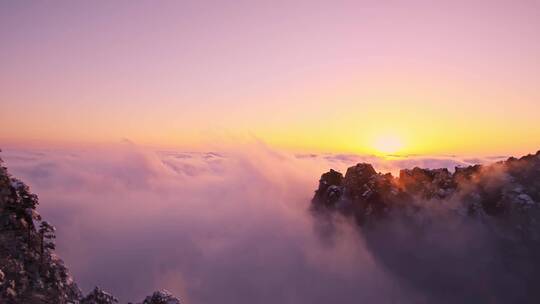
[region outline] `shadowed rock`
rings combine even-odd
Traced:
[[[362,163],[349,168],[341,183],[332,183],[332,190],[316,191],[312,204],[315,214],[340,214],[355,220],[368,248],[377,262],[399,279],[399,283],[413,288],[426,297],[426,303],[540,303],[540,292],[538,285],[540,268],[540,151],[535,154],[486,165],[478,165],[455,169],[453,173],[446,169],[427,169],[417,168],[401,170],[398,179],[389,174],[376,173],[371,165]],[[335,218],[330,216],[319,216],[319,223],[327,228]],[[335,170],[332,175],[340,175]]]

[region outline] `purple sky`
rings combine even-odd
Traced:
[[[249,134],[279,148],[344,152],[374,152],[373,142],[389,136],[400,137],[406,153],[492,153],[521,154],[535,150],[540,144],[540,128],[537,123],[539,98],[540,9],[537,1],[149,1],[57,1],[21,2],[5,1],[0,4],[0,98],[3,109],[0,115],[5,127],[0,130],[1,141],[25,146],[37,141],[50,144],[114,142],[126,138],[145,145],[206,149],[211,142],[226,137],[235,141]]]

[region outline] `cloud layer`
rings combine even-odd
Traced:
[[[40,198],[40,212],[58,228],[58,250],[85,292],[97,285],[111,291],[124,302],[140,299],[154,289],[166,288],[181,296],[188,303],[391,303],[405,299],[418,302],[424,297],[378,265],[356,229],[343,220],[338,220],[331,240],[324,238],[308,210],[309,202],[321,173],[331,168],[342,170],[358,162],[371,162],[378,170],[395,172],[400,168],[418,165],[424,167],[450,167],[486,161],[482,159],[462,159],[454,157],[419,157],[385,160],[370,156],[346,155],[292,155],[272,150],[260,144],[245,145],[241,149],[202,153],[145,150],[128,143],[117,146],[84,150],[7,150],[1,153],[11,173],[25,181]]]

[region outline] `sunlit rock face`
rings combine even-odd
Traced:
[[[506,161],[484,166],[478,165],[461,168],[457,166],[452,174],[448,169],[429,169],[415,168],[401,170],[397,178],[389,174],[377,173],[370,164],[361,163],[347,169],[345,176],[335,170],[331,170],[321,176],[318,188],[312,201],[314,209],[321,210],[321,208],[337,209],[343,213],[353,215],[361,224],[373,214],[377,217],[383,217],[394,210],[413,207],[418,208],[420,203],[426,206],[445,203],[457,211],[465,211],[470,215],[497,215],[504,217],[540,206],[540,151],[534,155],[529,155],[519,159],[510,158]]]
[[[119,302],[114,296],[97,287],[84,297],[62,261],[54,252],[55,227],[44,221],[36,210],[38,203],[38,197],[30,192],[29,187],[21,181],[9,175],[6,168],[2,166],[0,158],[0,304],[40,304],[44,303],[67,304],[113,304]],[[179,304],[180,300],[167,291],[163,290],[156,292],[142,301],[141,304]]]
[[[323,174],[312,202],[312,207],[315,215],[336,214],[351,218],[359,227],[369,249],[378,263],[395,275],[405,285],[415,288],[424,295],[427,303],[540,303],[540,291],[537,286],[540,275],[540,151],[535,154],[487,165],[477,165],[464,168],[456,168],[453,173],[446,169],[425,169],[417,168],[401,170],[399,177],[375,172],[372,166],[364,163],[349,168],[341,181],[334,176],[340,176],[339,172],[333,171]],[[318,216],[321,220],[331,221],[336,217]]]

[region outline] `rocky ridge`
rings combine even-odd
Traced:
[[[416,167],[412,169],[404,169],[399,172],[399,177],[394,177],[391,173],[384,174],[376,172],[372,165],[365,163],[360,163],[347,169],[345,175],[332,169],[321,176],[318,187],[312,200],[313,210],[333,210],[345,215],[351,216],[361,225],[368,224],[374,220],[379,220],[399,210],[404,211],[432,204],[448,203],[455,211],[472,216],[507,218],[518,213],[530,214],[540,208],[540,150],[535,155],[531,154],[518,159],[512,157],[507,160],[488,165],[477,165],[466,167],[456,167],[454,173],[445,168],[437,169],[424,169]]]
[[[540,273],[540,151],[517,159],[513,157],[493,164],[454,168],[454,173],[447,169],[427,169],[417,168],[401,170],[398,177],[379,173],[369,164],[361,163],[349,168],[344,175],[334,170],[322,174],[319,185],[312,200],[312,211],[324,228],[325,236],[334,235],[336,225],[348,219],[358,226],[358,232],[375,261],[397,279],[400,286],[415,290],[424,303],[540,303],[538,280]]]

